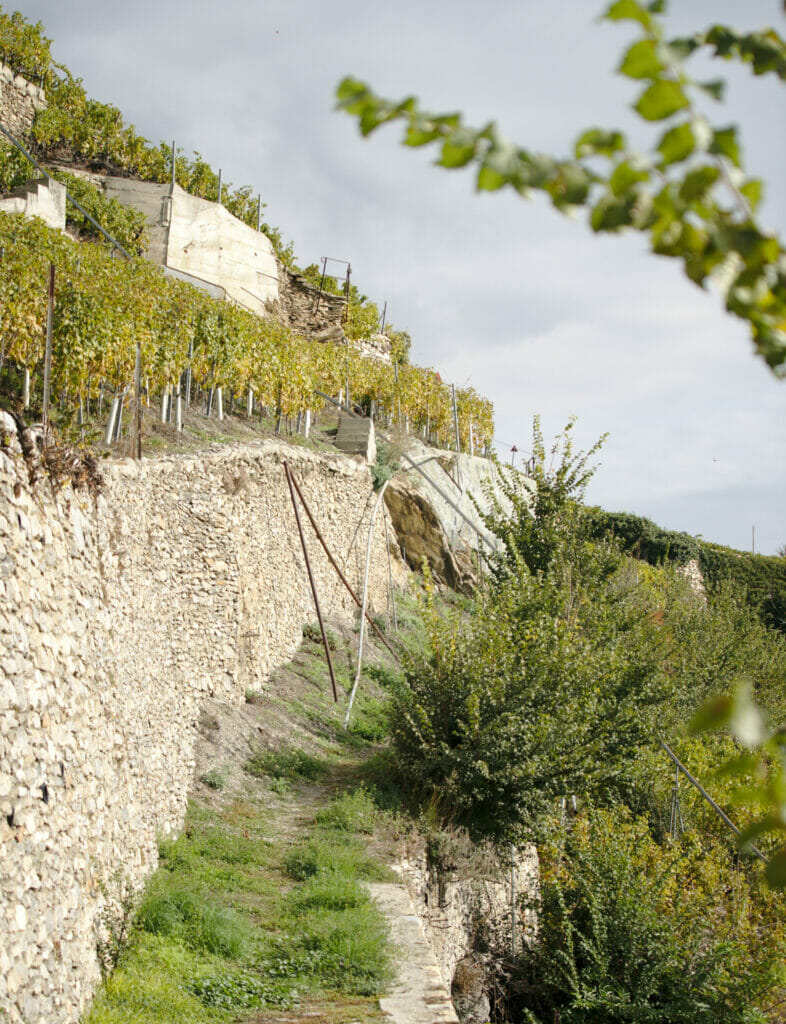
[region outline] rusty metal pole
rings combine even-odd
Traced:
[[[313,596],[317,616],[322,636],[333,691],[334,701],[338,704],[339,698],[330,649],[323,621],[315,582],[309,558],[296,498],[291,471],[286,460],[283,465],[289,488],[302,548]]]
[[[44,445],[48,444],[49,426],[49,414],[51,383],[52,341],[54,302],[55,278],[55,266],[52,262],[49,269],[48,290],[44,368],[43,395],[43,407],[42,416]]]
[[[317,537],[331,564],[345,587],[352,597],[358,607],[362,609],[362,602],[346,578],[338,565],[321,533],[308,504],[291,470],[289,470],[289,476]],[[366,619],[393,656],[398,661],[399,657],[377,625],[370,613],[366,612]]]

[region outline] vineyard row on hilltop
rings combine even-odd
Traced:
[[[192,383],[203,388],[220,387],[239,393],[251,387],[259,401],[289,416],[324,405],[316,390],[335,395],[348,382],[354,399],[371,399],[388,412],[407,419],[413,430],[426,430],[441,444],[454,437],[451,392],[434,371],[406,364],[397,366],[362,356],[352,345],[313,344],[276,320],[258,316],[179,281],[166,278],[159,269],[143,259],[113,259],[105,247],[89,243],[77,243],[36,219],[0,213],[0,246],[3,254],[0,281],[0,331],[4,355],[40,378],[44,354],[48,269],[56,265],[52,381],[55,390],[78,399],[104,381],[118,391],[131,384],[137,340],[141,343],[143,374],[149,393],[162,393],[174,387],[190,366]],[[469,445],[470,431],[477,447],[491,443],[494,428],[492,404],[470,388],[455,389],[462,449]]]

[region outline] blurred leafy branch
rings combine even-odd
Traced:
[[[759,814],[738,839],[741,849],[765,833],[786,833],[786,727],[771,729],[759,707],[754,703],[749,686],[741,685],[732,694],[719,696],[705,703],[694,716],[690,726],[693,733],[729,730],[739,746],[739,751],[724,764],[722,774],[738,779],[755,779],[754,783],[739,791],[738,798],[756,806]],[[786,845],[769,856],[765,870],[767,881],[775,889],[786,889]]]
[[[748,65],[755,76],[773,74],[786,81],[786,43],[772,28],[743,34],[721,24],[683,38],[667,38],[660,15],[665,12],[666,1],[615,0],[601,16],[605,21],[634,23],[641,35],[623,53],[618,72],[643,86],[633,108],[643,121],[661,127],[649,153],[639,154],[622,131],[593,127],[583,132],[574,143],[572,157],[562,158],[530,151],[506,141],[493,121],[477,129],[466,124],[460,113],[435,114],[423,110],[413,95],[397,102],[381,98],[365,83],[348,76],[337,87],[338,106],[356,118],[364,137],[391,120],[405,122],[404,145],[415,147],[436,144],[439,148],[438,166],[451,169],[475,166],[477,189],[493,191],[509,186],[526,199],[534,191],[544,192],[560,213],[586,207],[593,232],[618,232],[629,227],[648,236],[653,253],[681,260],[688,278],[703,288],[712,278],[725,296],[726,310],[748,323],[756,351],[778,377],[786,377],[786,255],[779,237],[759,224],[756,214],[764,193],[763,182],[745,175],[737,126],[715,126],[699,107],[700,101],[723,99],[724,80],[699,81],[689,74],[686,61],[698,52]]]

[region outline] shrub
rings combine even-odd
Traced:
[[[785,947],[782,923],[771,928],[761,904],[755,907],[742,898],[733,867],[724,855],[715,856],[686,839],[682,845],[664,849],[650,838],[646,823],[608,812],[593,812],[577,819],[560,843],[546,854],[542,880],[537,940],[521,959],[514,989],[526,1021],[550,1024],[558,1017],[566,1024],[633,1022],[672,1024],[750,1024],[767,1020],[760,1008],[779,980]]]
[[[218,769],[212,769],[201,776],[200,781],[211,789],[218,790],[222,790],[226,787],[227,777],[226,770]]]
[[[249,774],[257,776],[266,775],[273,779],[282,779],[289,780],[304,779],[313,781],[324,776],[327,770],[327,765],[324,759],[311,755],[300,749],[293,749],[282,751],[259,752],[245,764],[244,768]]]

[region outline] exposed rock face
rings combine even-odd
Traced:
[[[300,275],[279,264],[279,294],[276,312],[283,322],[297,331],[309,337],[324,341],[335,341],[343,338],[343,324],[346,305],[344,297],[320,291]]]
[[[13,419],[0,415],[0,1017],[11,1024],[75,1024],[98,979],[94,929],[104,901],[99,888],[117,873],[138,885],[157,864],[157,835],[175,832],[181,825],[191,779],[200,710],[209,699],[242,704],[247,689],[260,689],[272,668],[292,656],[314,611],[281,459],[289,460],[322,531],[353,586],[361,587],[372,487],[367,467],[343,455],[321,456],[272,441],[138,463],[119,461],[102,464],[103,489],[97,497],[67,485],[55,493],[44,473],[32,487]],[[308,548],[324,613],[353,623],[356,607],[313,540]],[[383,610],[387,600],[387,560],[383,530],[376,530],[369,587],[371,604]],[[29,459],[36,444],[25,434]]]
[[[468,555],[455,554],[450,545],[446,533],[430,499],[412,478],[400,474],[390,483],[385,492],[385,499],[402,553],[409,566],[416,571],[421,571],[424,557],[436,580],[463,593],[470,593],[476,585],[475,571]]]
[[[452,980],[451,993],[455,1009],[462,1024],[485,1024],[489,1019],[491,1006],[487,989],[488,983],[487,973],[488,967],[486,959],[480,954],[474,953],[468,955],[458,962]]]
[[[694,593],[706,601],[706,591],[704,578],[697,560],[692,559],[684,565],[677,568],[677,572],[685,577]]]

